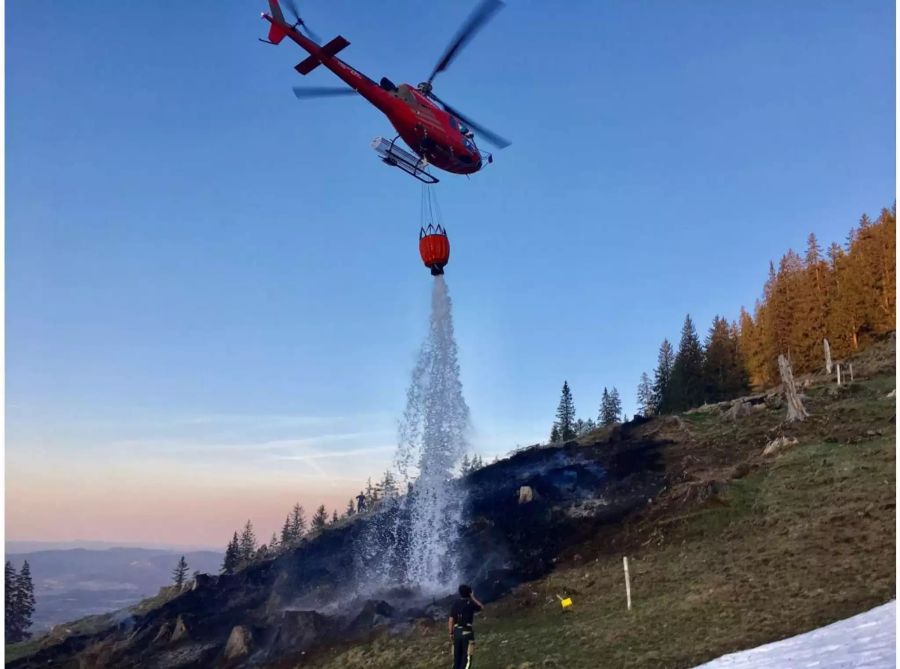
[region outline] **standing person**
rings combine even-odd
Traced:
[[[453,603],[448,620],[448,629],[453,648],[454,660],[453,669],[470,669],[475,639],[473,627],[474,614],[481,611],[484,607],[474,595],[469,585],[461,584],[458,590],[459,597]]]
[[[357,502],[357,513],[363,513],[366,509],[366,499],[365,495],[362,490],[356,498]]]

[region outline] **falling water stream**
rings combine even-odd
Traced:
[[[463,396],[452,318],[452,304],[443,274],[434,278],[429,329],[420,349],[407,392],[406,408],[400,421],[395,467],[408,493],[402,497],[384,501],[369,521],[360,552],[363,563],[361,571],[369,588],[381,588],[399,585],[413,588],[424,593],[445,592],[458,578],[454,547],[458,539],[465,502],[463,488],[452,479],[453,471],[466,451],[469,422],[469,410]]]
[[[396,463],[402,479],[410,483],[416,473],[413,491],[408,497],[410,513],[406,577],[409,582],[427,590],[445,588],[457,575],[451,549],[458,537],[464,503],[462,487],[451,483],[452,471],[467,449],[466,435],[469,424],[469,410],[463,395],[452,318],[452,306],[444,276],[440,275],[434,279],[429,332],[421,348],[408,391],[407,404],[400,427],[400,440]]]

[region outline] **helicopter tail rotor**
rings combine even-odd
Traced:
[[[295,0],[283,0],[291,16],[295,21],[292,27],[298,29],[306,35],[310,39],[318,43],[321,41],[319,36],[309,28],[301,17],[294,1]],[[270,4],[277,4],[278,0],[269,0]]]

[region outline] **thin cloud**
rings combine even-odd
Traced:
[[[308,462],[324,459],[338,458],[377,453],[392,452],[397,446],[380,446],[376,447],[353,449],[342,451],[333,451],[296,455],[275,455],[272,459],[289,461]]]

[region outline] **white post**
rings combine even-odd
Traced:
[[[854,382],[854,376],[853,367],[852,363],[849,363],[850,380],[852,384],[853,380]]]
[[[631,601],[630,580],[628,562],[627,555],[623,559],[625,579],[626,592],[627,608],[630,612],[631,608]]]
[[[836,367],[837,373],[837,386],[841,386],[841,364],[837,363]]]
[[[827,374],[830,374],[832,370],[832,361],[831,356],[830,345],[827,339],[823,339],[823,343],[825,358],[825,366]]]

